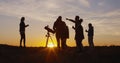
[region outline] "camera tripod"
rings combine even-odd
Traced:
[[[46,42],[46,46],[44,47],[47,47],[49,39],[50,38],[54,46],[54,43],[51,36],[50,37],[50,32],[48,30],[46,37],[47,37]]]

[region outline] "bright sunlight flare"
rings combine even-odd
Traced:
[[[49,43],[48,43],[47,47],[48,47],[52,48],[56,46],[51,42]]]

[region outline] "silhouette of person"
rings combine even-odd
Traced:
[[[74,26],[72,27],[75,31],[75,36],[76,44],[78,49],[77,53],[78,51],[79,53],[83,51],[82,49],[83,49],[82,41],[84,38],[83,28],[81,24],[83,21],[83,19],[79,19],[79,16],[77,16],[76,15],[75,20],[70,19],[66,18],[66,20],[68,20],[74,23],[75,23],[75,28]]]
[[[63,38],[65,38],[64,45],[65,48],[68,47],[66,43],[67,41],[68,38],[69,40],[69,29],[67,25],[65,25],[65,27],[64,31],[65,29],[64,33],[65,37]]]
[[[88,42],[90,47],[93,48],[94,46],[93,40],[94,32],[94,28],[90,22],[88,25],[89,29],[85,31],[88,32]]]
[[[62,43],[62,47],[63,49],[67,47],[68,47],[66,43],[66,42],[69,37],[69,31],[68,26],[64,23],[66,22],[63,22],[63,26],[62,33],[62,38],[63,42]]]
[[[70,34],[66,32],[68,32],[68,29],[65,22],[63,21],[62,20],[62,16],[59,16],[55,22],[54,21],[53,30],[55,31],[56,35],[57,43],[57,47],[60,48],[60,44],[61,42],[61,47],[64,49],[66,45],[66,39],[70,37],[68,37],[69,35],[67,34]]]
[[[19,29],[21,38],[20,41],[20,47],[22,47],[22,39],[24,43],[24,47],[26,47],[25,43],[26,43],[25,30],[25,28],[29,26],[30,25],[25,25],[24,20],[25,22],[25,17],[21,17],[21,21],[19,25],[20,27],[20,31]]]

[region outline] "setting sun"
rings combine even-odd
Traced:
[[[52,34],[49,30],[51,38],[50,36],[47,42],[55,42],[52,44],[47,44],[46,46],[47,39],[46,35],[48,30],[47,31],[44,27],[48,25],[50,29],[53,29],[54,24],[58,17],[58,16],[62,16],[62,21],[64,21],[65,22],[67,27],[68,27],[69,37],[66,42],[68,46],[72,47],[76,47],[76,40],[74,40],[75,35],[76,31],[72,29],[72,26],[76,24],[74,23],[73,23],[68,20],[66,20],[66,18],[74,20],[76,15],[80,17],[80,19],[83,19],[83,24],[82,22],[83,30],[84,30],[83,33],[85,39],[82,42],[84,46],[88,46],[89,45],[88,40],[88,33],[85,32],[86,28],[87,30],[89,29],[88,24],[91,23],[93,24],[94,28],[94,42],[95,46],[101,46],[120,45],[120,4],[120,0],[61,0],[51,0],[53,1],[47,0],[0,0],[0,30],[1,28],[0,35],[0,44],[5,44],[17,46],[20,46],[20,40],[21,36],[19,32],[20,32],[20,27],[21,17],[25,17],[24,24],[30,26],[26,27],[24,31],[26,36],[26,43],[25,43],[27,47],[57,47],[57,45],[56,34]],[[24,44],[23,41],[22,44]],[[52,38],[53,40],[50,39]],[[72,6],[72,10],[71,8]],[[17,7],[17,11],[16,9]],[[61,10],[58,10],[59,9]],[[16,11],[13,11],[14,10]]]
[[[50,42],[51,43],[48,43],[47,47],[48,47],[52,48],[56,46],[54,44]]]

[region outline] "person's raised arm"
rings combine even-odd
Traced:
[[[75,20],[66,18],[66,20],[68,20],[74,23],[75,23]]]
[[[72,27],[75,31],[75,27],[73,26]]]
[[[24,26],[27,27],[30,25],[28,24],[26,25]]]
[[[85,31],[86,32],[88,32],[87,28]]]

